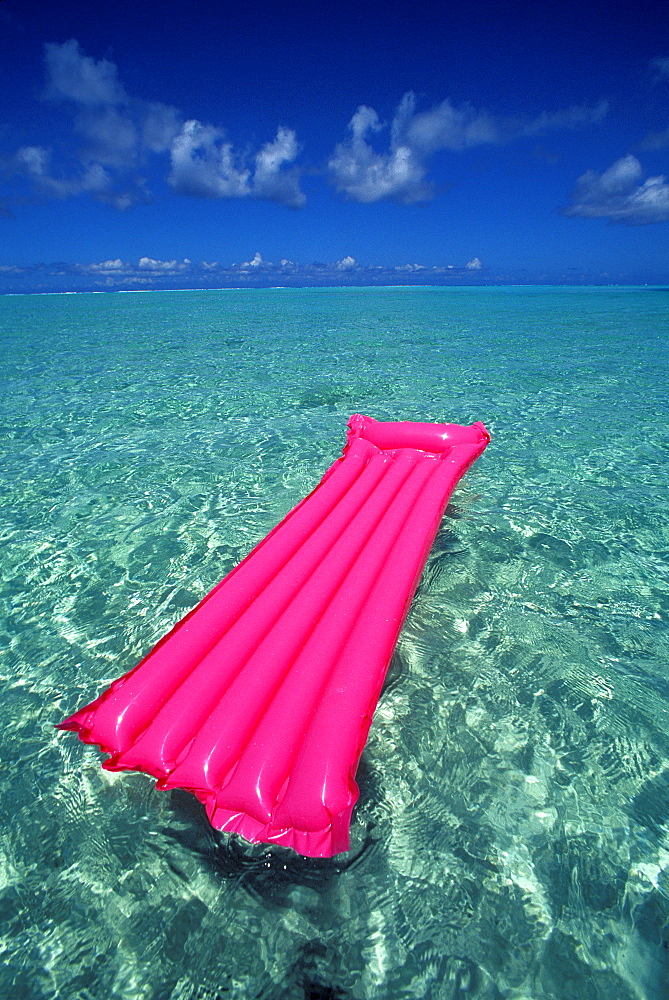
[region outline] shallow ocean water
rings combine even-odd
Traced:
[[[0,995],[25,1000],[76,998],[83,1000],[420,1000],[659,1000],[669,995],[669,379],[669,290],[648,288],[395,288],[389,289],[300,289],[4,297],[0,299],[1,568],[0,585],[0,810]],[[100,753],[52,726],[128,669],[313,486],[344,445],[346,419],[355,410],[382,419],[485,421],[494,439],[453,496],[395,655],[358,773],[362,796],[354,813],[351,853],[321,862],[216,834],[192,795],[158,792],[148,776],[102,772]]]

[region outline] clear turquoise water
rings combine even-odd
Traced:
[[[329,289],[10,297],[0,299],[1,465],[0,697],[0,995],[15,998],[190,1000],[400,1000],[404,998],[550,1000],[658,1000],[669,994],[669,511],[667,499],[669,291],[658,289],[421,289]],[[484,420],[494,441],[454,495],[393,662],[363,758],[351,854],[320,862],[218,836],[187,793],[159,793],[146,776],[102,772],[99,753],[51,727],[137,661],[318,479],[343,446],[346,417],[357,410],[382,419]]]

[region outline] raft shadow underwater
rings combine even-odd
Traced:
[[[287,848],[245,843],[239,836],[219,831],[211,827],[204,808],[192,794],[176,788],[170,795],[170,808],[178,825],[162,827],[161,832],[167,840],[176,843],[198,858],[204,867],[212,876],[236,883],[257,900],[273,906],[289,908],[295,904],[289,894],[294,887],[312,888],[321,894],[326,893],[332,879],[343,872],[357,868],[375,852],[382,838],[376,819],[370,819],[361,846],[349,853],[331,858],[311,858],[302,856]],[[379,775],[370,767],[363,754],[359,765],[356,779],[360,788],[360,798],[368,805],[377,803],[381,795]],[[187,879],[177,863],[166,852],[164,861],[180,878]]]
[[[370,825],[360,849],[344,859],[303,857],[286,848],[248,844],[235,834],[226,834],[212,828],[202,805],[189,793],[177,788],[170,795],[170,808],[178,822],[185,824],[184,829],[165,827],[161,830],[165,837],[197,857],[212,879],[233,883],[262,905],[271,909],[290,910],[296,905],[291,893],[297,887],[315,890],[325,905],[334,880],[345,871],[356,869],[373,853],[378,842]],[[322,970],[337,967],[337,955],[332,946],[315,937],[301,944],[281,987],[272,986],[256,995],[256,1000],[349,1000],[351,993],[331,982]],[[362,759],[358,774],[364,794],[373,794],[377,783]],[[198,989],[192,1000],[224,1000],[228,987],[221,992],[205,993]],[[169,854],[169,846],[163,856],[165,862],[175,874],[187,882],[188,877]]]

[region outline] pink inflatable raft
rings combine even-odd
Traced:
[[[159,789],[188,788],[203,803],[214,828],[238,833],[248,841],[285,845],[306,856],[327,857],[348,850],[351,813],[359,794],[355,774],[392,652],[452,490],[468,468],[483,451],[491,438],[483,425],[381,422],[357,414],[350,418],[346,447],[315,488],[131,671],[114,682],[102,695],[59,725],[111,755],[102,766],[110,770],[139,770],[156,777]]]

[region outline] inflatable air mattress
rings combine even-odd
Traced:
[[[355,774],[393,649],[447,503],[455,485],[487,445],[490,436],[483,425],[381,422],[357,414],[350,418],[346,447],[315,488],[131,671],[114,682],[102,695],[59,725],[111,755],[102,766],[110,770],[139,770],[156,777],[159,789],[185,788],[197,795],[215,829],[237,832],[248,841],[285,845],[306,856],[331,856],[348,849],[351,813],[358,796]]]

